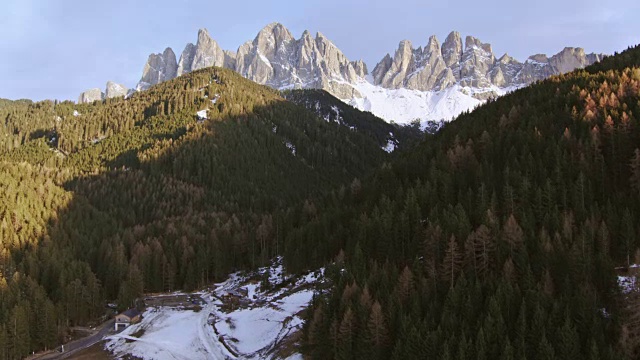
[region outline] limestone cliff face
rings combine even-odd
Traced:
[[[354,69],[358,77],[363,78],[368,75],[368,69],[366,63],[365,64],[363,60],[359,60],[355,61],[350,62]]]
[[[443,43],[441,51],[447,67],[451,67],[458,64],[462,56],[462,42],[460,33],[456,31],[452,31],[447,37]]]
[[[192,65],[194,60],[195,54],[196,49],[194,43],[188,43],[182,53],[180,59],[178,63],[177,74],[179,76],[188,73],[192,71]]]
[[[298,40],[282,24],[274,23],[267,26],[259,32],[255,39],[242,45],[236,53],[235,70],[242,75],[251,80],[277,88],[321,88],[327,90],[340,97],[344,98],[353,96],[355,92],[354,88],[348,84],[354,82],[367,74],[366,65],[362,62],[350,62],[346,57],[330,40],[320,33],[316,34],[315,38],[306,30]]]
[[[210,36],[206,29],[199,30],[197,44],[188,43],[185,47],[177,63],[173,51],[169,48],[162,54],[152,54],[145,65],[142,78],[135,89],[144,90],[153,85],[204,67],[217,66],[233,69],[249,79],[259,83],[282,89],[293,88],[321,88],[343,98],[349,98],[357,95],[357,91],[350,85],[369,74],[366,65],[362,60],[350,61],[330,40],[320,33],[314,37],[306,30],[298,40],[281,23],[271,23],[261,30],[253,41],[249,41],[238,48],[236,52],[223,50]]]
[[[116,82],[108,81],[106,85],[105,98],[111,98],[123,96],[123,97],[127,95],[128,94],[128,90],[124,85],[115,83]]]
[[[78,103],[91,103],[97,100],[103,100],[108,98],[123,97],[127,96],[131,90],[127,89],[124,85],[120,84],[110,81],[106,82],[106,88],[104,92],[100,88],[95,88],[87,90],[81,93],[78,99]]]
[[[562,51],[550,58],[548,62],[550,66],[554,69],[556,73],[565,73],[577,68],[581,68],[600,60],[603,55],[592,53],[586,55],[584,49],[580,48],[565,47]]]
[[[175,54],[171,48],[166,48],[162,54],[151,54],[148,59],[143,69],[143,74],[141,79],[136,88],[138,90],[146,90],[151,86],[159,83],[165,81],[175,78],[177,74],[178,66]]]
[[[177,76],[196,70],[207,67],[216,66],[222,67],[225,66],[225,59],[227,55],[219,46],[216,41],[212,39],[206,29],[200,29],[198,32],[198,38],[195,46],[191,43],[187,44],[182,54],[178,63]]]
[[[526,85],[534,81],[543,79],[555,74],[563,73],[592,64],[603,57],[599,54],[586,54],[582,48],[566,48],[550,58],[540,54],[532,56],[522,64],[506,54],[496,60],[490,44],[484,43],[472,36],[466,36],[463,49],[460,33],[454,31],[449,34],[441,47],[434,35],[430,37],[425,47],[414,48],[408,40],[401,41],[392,59],[388,53],[376,66],[372,74],[374,84],[391,89],[405,88],[426,91],[440,91],[455,84],[476,88],[486,89],[494,86],[501,88]]]
[[[81,93],[78,99],[78,103],[91,103],[98,100],[103,100],[104,98],[104,93],[98,88],[93,88]]]

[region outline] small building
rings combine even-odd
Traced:
[[[117,332],[121,328],[119,327],[125,328],[140,321],[141,317],[141,313],[139,312],[137,308],[131,308],[122,313],[118,314],[115,318],[115,323],[114,327]]]

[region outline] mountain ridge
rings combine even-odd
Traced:
[[[367,63],[361,60],[352,61],[329,39],[319,31],[313,36],[306,29],[298,39],[282,24],[274,22],[261,29],[253,40],[249,40],[238,47],[236,51],[223,50],[205,28],[199,29],[196,44],[188,43],[178,59],[171,48],[165,49],[163,53],[151,54],[143,69],[143,74],[135,90],[142,91],[158,83],[204,67],[217,66],[228,68],[255,82],[281,90],[310,88],[324,90],[352,105],[375,102],[376,95],[367,91],[367,82],[375,86],[374,93],[405,89],[414,92],[416,98],[430,97],[429,93],[444,91],[458,86],[464,95],[470,98],[458,103],[452,98],[447,100],[455,103],[451,111],[440,111],[438,103],[422,103],[418,100],[409,104],[412,110],[405,113],[452,114],[454,118],[461,112],[472,109],[469,104],[477,104],[472,99],[482,102],[544,78],[589,65],[603,58],[603,54],[587,53],[582,48],[566,47],[555,55],[534,54],[521,62],[506,54],[497,59],[491,45],[471,36],[466,36],[463,43],[461,33],[452,30],[441,45],[436,36],[432,35],[425,46],[414,47],[410,40],[401,40],[393,56],[387,52],[369,74]],[[368,110],[388,121],[393,119],[376,111],[381,105],[376,103],[369,107],[361,106],[359,110]],[[407,124],[415,119],[397,115],[393,120]],[[420,120],[449,120],[449,118],[435,118],[431,115],[423,115]],[[386,96],[390,106],[398,107],[392,96]],[[421,111],[420,107],[427,107],[429,111]]]

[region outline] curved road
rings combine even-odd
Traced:
[[[93,335],[76,340],[68,343],[64,345],[65,352],[63,353],[56,352],[47,354],[37,359],[39,360],[52,360],[65,359],[71,356],[78,351],[89,347],[101,341],[105,336],[114,331],[113,329],[114,323],[113,319],[101,325],[102,327],[98,332]]]

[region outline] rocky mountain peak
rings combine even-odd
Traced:
[[[366,63],[361,59],[359,60],[350,62],[354,69],[358,77],[363,78],[368,75],[368,71]]]
[[[261,51],[265,52],[278,47],[285,43],[291,42],[294,38],[290,31],[280,23],[271,23],[263,28],[258,34],[254,40],[254,44],[258,46]]]
[[[261,29],[258,33],[257,37],[259,37],[263,34],[279,33],[280,34],[286,33],[290,34],[290,31],[282,24],[278,22],[273,22],[269,24],[268,24]]]
[[[145,89],[154,84],[203,67],[220,66],[232,69],[250,80],[279,89],[306,88],[316,88],[325,89],[341,99],[357,98],[363,90],[360,81],[369,74],[366,64],[362,60],[350,61],[338,47],[319,31],[314,38],[309,31],[304,31],[297,40],[283,24],[275,22],[263,27],[253,40],[245,42],[235,52],[222,50],[206,29],[199,29],[196,43],[186,45],[177,64],[173,50],[168,48],[161,54],[150,55],[137,89]],[[518,87],[549,76],[593,63],[602,57],[598,54],[586,54],[582,48],[566,48],[550,58],[544,55],[533,55],[523,64],[506,54],[497,60],[490,45],[473,36],[467,36],[463,39],[459,32],[452,30],[441,44],[435,36],[430,36],[426,44],[417,48],[408,40],[400,41],[396,50],[391,54],[386,54],[371,72],[373,85],[389,89],[406,89],[424,91],[442,91],[455,85],[473,88],[463,90],[481,100],[504,92],[504,88]]]
[[[336,46],[323,34],[321,32],[317,32],[316,34],[315,41],[319,51],[326,54],[329,49],[334,49],[341,53],[342,54],[340,50],[338,50]]]
[[[188,43],[183,51],[178,64],[177,77],[192,71],[192,66],[193,60],[195,55],[196,47],[193,43]]]
[[[95,101],[102,100],[109,98],[122,97],[127,96],[130,90],[127,89],[124,85],[116,83],[112,81],[107,81],[106,88],[104,92],[99,88],[95,88],[87,90],[81,93],[78,99],[78,103],[91,103]]]
[[[388,52],[383,59],[374,67],[372,74],[374,84],[380,84],[384,76],[389,70],[393,62],[393,60]]]
[[[411,41],[407,40],[402,40],[399,44],[392,61],[387,71],[378,79],[377,84],[385,84],[382,86],[395,89],[403,86],[403,82],[409,70],[413,67],[414,61],[414,52]]]
[[[543,64],[543,63],[547,63],[549,59],[548,59],[547,55],[543,54],[535,54],[528,57],[527,62],[530,63],[535,62]]]
[[[300,39],[296,39],[287,28],[278,23],[272,23],[261,29],[255,39],[240,46],[235,57],[235,70],[242,75],[256,82],[278,88],[319,88],[326,89],[336,95],[344,98],[353,96],[355,89],[347,83],[354,83],[358,78],[366,75],[367,69],[363,62],[350,62],[338,48],[325,36],[318,32],[314,39],[308,31],[303,32]]]
[[[495,58],[490,44],[481,42],[480,40],[472,36],[465,37],[465,48],[462,54],[459,65],[459,81],[462,86],[467,86],[481,88],[486,88],[491,86],[491,79],[488,75],[495,63]]]
[[[148,59],[144,67],[142,77],[136,88],[138,90],[144,90],[155,84],[172,79],[176,77],[178,67],[175,54],[171,48],[167,47],[162,54],[151,54]]]
[[[429,37],[429,39],[427,45],[424,50],[425,53],[442,55],[441,52],[441,47],[435,35],[433,35]]]
[[[493,55],[493,53],[491,45],[487,43],[483,43],[478,39],[472,36],[467,36],[465,40],[465,51],[473,50],[475,48],[481,49],[483,51],[487,53],[489,53]]]
[[[555,74],[567,72],[579,67],[584,67],[602,58],[597,54],[586,54],[582,48],[566,48],[550,58],[541,54],[531,56],[524,64],[506,54],[496,61],[491,45],[473,36],[466,36],[463,48],[460,32],[451,31],[440,48],[436,36],[430,36],[426,47],[414,49],[409,41],[401,41],[393,57],[386,55],[377,65],[372,73],[374,84],[390,89],[405,88],[426,91],[444,89],[455,84],[462,86],[482,89],[475,94],[486,93],[495,95],[495,88],[522,86]],[[476,95],[482,99],[492,95]]]
[[[396,56],[400,53],[404,53],[409,52],[413,49],[412,42],[409,40],[404,39],[406,40],[401,40],[399,43],[398,48],[396,51]]]
[[[215,40],[212,39],[206,28],[201,28],[198,32],[197,40],[196,44],[188,43],[183,51],[178,64],[177,76],[199,69],[212,66],[226,66],[231,68],[235,67],[234,61],[235,55],[229,54],[222,50]]]
[[[516,59],[510,56],[506,53],[502,55],[497,61],[502,64],[510,64],[519,63]]]
[[[446,66],[450,67],[455,64],[459,62],[461,58],[463,49],[462,48],[462,42],[460,33],[456,31],[452,31],[447,37],[444,42],[442,46],[441,50]]]
[[[112,98],[117,97],[126,96],[128,92],[128,90],[124,85],[120,84],[110,81],[109,80],[106,84],[105,98]]]
[[[197,45],[199,46],[203,45],[212,41],[207,29],[205,28],[200,28],[198,31],[197,41]]]
[[[78,99],[78,103],[92,103],[95,101],[103,100],[104,98],[104,93],[98,88],[93,88],[81,93]]]
[[[580,68],[588,65],[588,61],[587,56],[583,48],[566,47],[557,54],[553,56],[549,59],[549,64],[559,73],[564,73],[572,70],[576,68]]]

